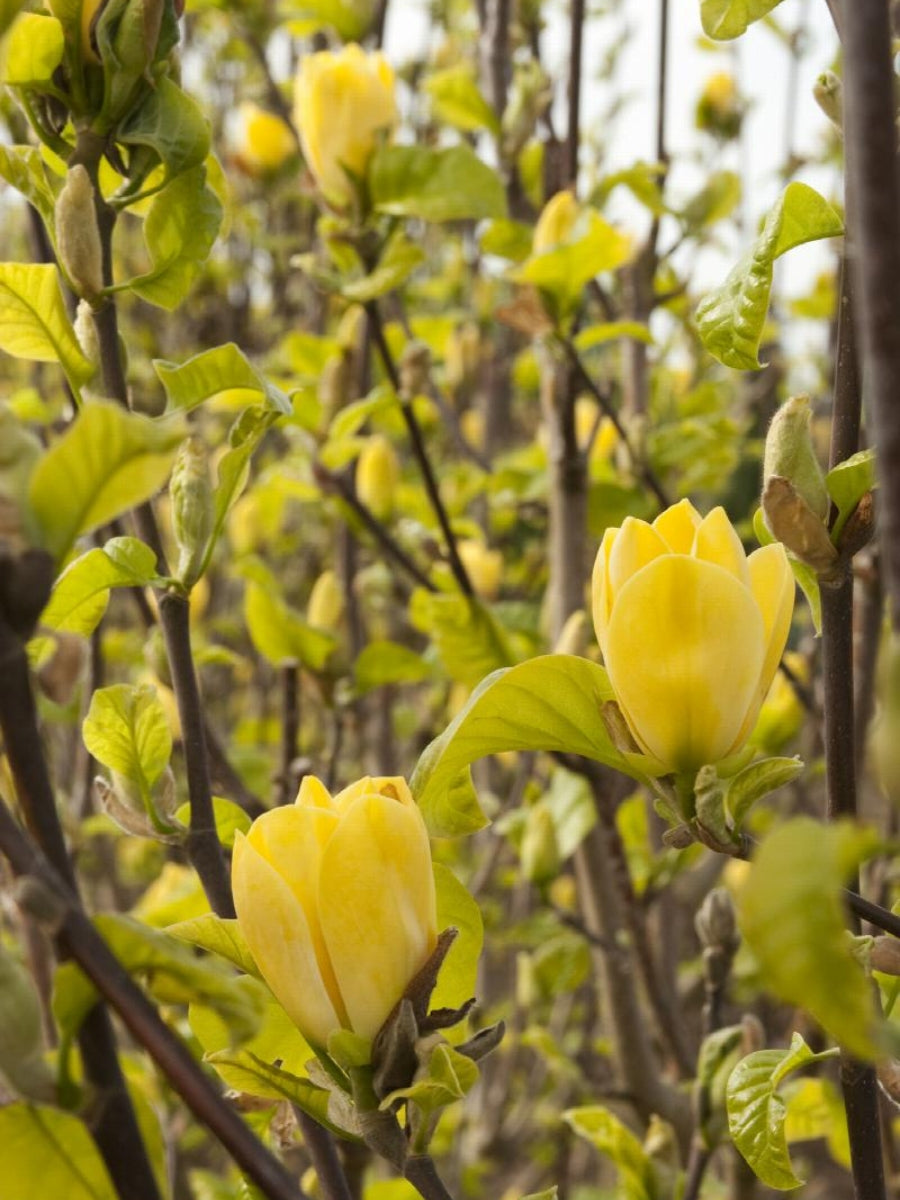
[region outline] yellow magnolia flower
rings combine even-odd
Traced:
[[[269,811],[254,822],[246,836],[236,835],[232,872],[235,906],[241,932],[264,979],[298,1028],[312,1044],[324,1047],[331,1032],[347,1028],[366,1038],[374,1038],[411,980],[434,950],[437,938],[436,900],[429,841],[422,817],[403,778],[363,778],[333,797],[318,779],[308,776],[303,781],[295,804]]]
[[[499,592],[503,571],[503,560],[501,552],[488,549],[479,539],[464,539],[459,542],[457,548],[461,560],[477,593],[487,599],[494,599]]]
[[[350,44],[337,53],[325,51],[309,55],[302,60],[295,87],[295,122],[300,133],[305,159],[323,195],[336,207],[346,207],[353,201],[354,189],[346,170],[362,178],[381,133],[393,129],[398,119],[394,90],[394,72],[381,53],[366,54],[357,44]]]
[[[533,236],[533,253],[537,254],[549,251],[565,241],[571,234],[579,213],[579,206],[572,191],[562,191],[555,194],[544,207],[536,224]]]
[[[716,508],[703,519],[685,499],[658,516],[653,524],[627,517],[621,528],[607,529],[597,558],[592,585],[595,629],[618,704],[639,747],[677,772],[691,771],[737,752],[747,741],[784,650],[793,612],[794,580],[784,549],[778,542],[757,550],[748,558],[723,508]]]
[[[238,163],[251,175],[261,175],[278,170],[296,151],[296,145],[290,129],[284,120],[275,114],[267,111],[255,104],[247,102],[241,105],[239,110],[240,130],[237,149]]]

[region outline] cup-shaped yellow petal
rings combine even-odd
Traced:
[[[609,582],[609,557],[619,531],[619,527],[610,527],[605,532],[594,566],[592,578],[592,613],[596,635],[605,659],[606,653],[606,638],[611,607],[611,590]]]
[[[368,54],[352,43],[336,53],[325,51],[309,55],[302,60],[295,87],[295,121],[300,134],[305,159],[321,191],[332,204],[346,208],[353,200],[354,186],[346,171],[362,178],[380,135],[393,129],[398,119],[392,69],[380,53]]]
[[[383,795],[368,793],[355,799],[343,814],[339,825],[323,855],[319,883],[319,910],[324,936],[352,1028],[364,1037],[374,1037],[414,976],[436,945],[437,928],[435,891],[427,833],[418,808]]]
[[[740,541],[723,508],[717,506],[702,521],[696,531],[692,552],[693,556],[699,559],[715,563],[732,573],[745,584],[749,583],[749,574],[746,555]]]
[[[537,221],[533,236],[533,252],[537,254],[550,251],[565,241],[571,233],[579,213],[579,207],[573,192],[568,189],[555,194],[544,207]]]
[[[303,1034],[313,1043],[324,1046],[330,1033],[344,1025],[325,984],[304,909],[294,892],[280,874],[251,844],[247,837],[238,834],[235,839],[232,873],[235,906],[241,932],[256,964],[273,993]]]
[[[664,540],[654,528],[644,521],[629,517],[624,522],[609,552],[608,567],[610,603],[614,605],[618,594],[624,585],[643,567],[656,558],[669,552]]]
[[[689,500],[684,499],[663,511],[653,522],[653,526],[667,544],[670,551],[674,553],[690,554],[693,547],[697,529],[701,523],[701,517]]]
[[[763,619],[752,592],[724,567],[683,555],[666,555],[654,559],[630,579],[616,596],[607,633],[606,666],[618,701],[638,744],[678,773],[720,760],[732,751],[759,685],[766,653]]]

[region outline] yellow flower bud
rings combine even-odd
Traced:
[[[340,623],[344,609],[344,593],[334,571],[327,569],[320,574],[312,588],[307,608],[307,619],[310,625],[323,630],[335,631]]]
[[[577,441],[581,449],[585,449],[593,433],[593,440],[590,445],[590,460],[592,464],[603,463],[609,459],[618,441],[618,434],[610,418],[605,416],[600,417],[598,425],[599,410],[595,401],[589,396],[579,396],[575,403],[575,424]]]
[[[695,115],[695,121],[698,128],[724,140],[736,137],[740,131],[746,108],[745,104],[738,92],[733,76],[726,72],[718,72],[708,79],[698,102]]]
[[[436,899],[428,837],[422,817],[403,778],[363,778],[333,798],[317,778],[305,777],[295,804],[275,809],[256,819],[246,836],[236,835],[232,873],[235,904],[240,930],[267,984],[305,1037],[315,1046],[324,1047],[331,1033],[345,1028],[372,1039],[436,946],[437,936]]]
[[[250,102],[241,105],[239,110],[240,126],[236,157],[239,164],[250,175],[263,175],[276,171],[296,152],[296,143],[289,127],[282,118]]]
[[[391,131],[397,122],[398,114],[394,93],[394,72],[381,53],[366,54],[358,45],[350,44],[337,53],[325,51],[306,56],[301,63],[295,86],[295,122],[300,134],[306,162],[325,198],[338,208],[345,208],[353,202],[355,187],[348,173],[362,179],[380,134]]]
[[[561,860],[553,815],[547,807],[539,804],[528,810],[524,832],[520,849],[520,855],[523,876],[530,882],[540,886],[547,884],[560,872]]]
[[[535,228],[533,238],[533,253],[538,254],[552,250],[565,241],[571,233],[579,213],[579,206],[572,191],[562,191],[555,194],[547,203],[541,213]]]
[[[734,754],[746,743],[779,663],[790,627],[795,591],[793,576],[783,547],[776,543],[757,550],[748,558],[722,507],[702,518],[686,499],[662,513],[652,524],[632,518],[606,532],[595,564],[592,589],[595,629],[617,702],[639,747],[677,772],[689,772]]]
[[[457,549],[467,573],[477,593],[486,599],[494,599],[499,592],[503,570],[503,558],[499,551],[489,549],[478,539],[467,539],[459,542]]]
[[[375,435],[369,439],[359,456],[356,474],[356,490],[360,500],[381,522],[389,519],[394,509],[395,493],[400,474],[400,465],[394,448],[387,438],[381,435]]]

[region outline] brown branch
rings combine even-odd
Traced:
[[[565,177],[567,185],[574,191],[577,187],[579,156],[581,94],[583,34],[585,19],[585,0],[571,0],[569,48],[568,104],[567,134],[565,148]]]

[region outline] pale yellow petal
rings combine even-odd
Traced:
[[[608,582],[609,556],[616,537],[619,532],[618,527],[611,527],[606,530],[594,564],[592,579],[592,612],[596,636],[604,657],[611,602],[611,596]]]
[[[323,1047],[330,1033],[347,1024],[337,1012],[323,980],[303,909],[293,892],[277,872],[243,835],[238,834],[235,840],[232,870],[234,901],[239,926],[252,956],[272,992],[307,1039]]]
[[[689,554],[692,548],[696,531],[701,522],[701,517],[689,500],[684,499],[660,513],[653,522],[653,527],[660,535],[673,553]]]
[[[650,563],[625,585],[617,599],[608,630],[607,670],[628,723],[642,748],[677,771],[690,770],[724,757],[731,750],[756,690],[765,654],[763,621],[752,594],[731,573],[716,565],[680,555],[665,555]]]
[[[714,563],[726,569],[748,587],[750,580],[746,555],[741,542],[723,507],[716,507],[705,517],[696,531],[692,552],[695,558]]]
[[[334,807],[343,814],[359,796],[374,794],[383,795],[398,802],[416,807],[406,780],[402,776],[388,777],[377,777],[365,776],[344,788],[334,799]]]
[[[352,1028],[362,1036],[373,1038],[436,943],[436,901],[428,837],[418,809],[380,794],[359,796],[344,814],[339,827],[323,854],[319,887],[319,907],[323,932]]]
[[[609,554],[608,572],[612,608],[616,605],[620,590],[635,574],[655,558],[669,553],[669,548],[657,531],[645,521],[628,517],[623,523]]]
[[[326,787],[316,776],[306,775],[301,782],[296,801],[296,805],[302,805],[330,810],[336,809],[336,805]]]

